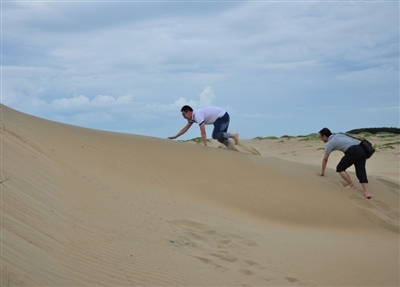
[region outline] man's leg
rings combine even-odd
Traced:
[[[344,180],[345,180],[348,185],[348,186],[345,187],[349,188],[356,189],[356,188],[352,182],[350,177],[348,173],[346,171],[343,171],[339,172],[339,173]]]
[[[213,139],[216,139],[227,147],[229,147],[230,141],[229,143],[229,138],[235,139],[234,140],[236,145],[237,144],[239,143],[239,134],[235,133],[236,134],[227,133],[228,129],[230,120],[229,113],[224,113],[226,114],[222,117],[216,120],[214,124],[214,129],[212,135]]]
[[[355,187],[351,180],[350,176],[349,175],[346,171],[346,169],[352,165],[353,165],[354,161],[354,159],[353,147],[350,147],[349,149],[342,158],[338,164],[336,170],[346,182],[348,185],[345,187],[355,189]]]
[[[360,160],[355,163],[356,175],[364,190],[364,196],[368,199],[372,198],[371,197],[371,194],[369,193],[368,182],[365,165],[366,165],[366,158],[363,156]]]
[[[348,184],[347,188],[355,188],[346,170],[349,167],[353,164],[355,165],[356,173],[357,177],[360,181],[361,185],[363,186],[364,192],[364,196],[369,199],[371,196],[368,189],[368,181],[366,176],[365,165],[366,160],[365,157],[365,151],[363,155],[363,151],[361,146],[352,146],[341,160],[338,165],[336,170],[341,176]]]

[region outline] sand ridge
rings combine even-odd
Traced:
[[[398,156],[398,149],[377,152],[368,164],[372,200],[362,198],[361,186],[355,192],[343,188],[343,182],[333,170],[335,159],[330,159],[330,168],[325,177],[318,177],[322,142],[306,143],[297,139],[283,140],[242,140],[244,145],[254,147],[261,155],[234,152],[221,148],[214,142],[208,147],[156,138],[86,129],[48,121],[20,113],[1,105],[1,179],[8,179],[1,184],[1,241],[2,247],[1,286],[237,286],[296,286],[337,285],[399,286],[399,228],[399,184],[393,176],[400,169],[389,160],[390,172],[384,173],[378,168],[380,161]]]

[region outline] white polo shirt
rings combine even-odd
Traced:
[[[215,121],[226,113],[226,110],[222,109],[218,107],[210,106],[212,107],[206,107],[195,110],[193,110],[192,117],[192,119],[188,122],[195,122],[199,124],[199,125],[203,124],[203,123],[207,125],[210,124],[214,124]]]

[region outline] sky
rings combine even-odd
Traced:
[[[7,1],[1,0],[1,103],[18,111],[42,118],[81,127],[164,138],[175,135],[186,123],[179,110],[187,104],[196,109],[207,106],[218,106],[227,110],[231,118],[229,131],[239,133],[242,138],[291,135],[295,136],[316,133],[325,126],[336,132],[345,132],[356,128],[375,127],[399,127],[399,1],[113,1]],[[188,132],[179,138],[183,140],[200,136],[198,125],[194,124]],[[212,137],[212,126],[207,126],[208,137]]]

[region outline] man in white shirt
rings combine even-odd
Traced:
[[[228,112],[218,107],[210,106],[212,107],[206,107],[195,110],[193,110],[189,105],[184,105],[181,110],[182,116],[189,122],[174,136],[168,137],[168,139],[175,139],[187,132],[187,131],[195,122],[199,124],[202,139],[205,146],[207,146],[207,137],[206,132],[205,125],[214,125],[214,129],[212,134],[212,138],[217,140],[223,144],[228,147],[232,144],[229,140],[229,138],[234,139],[236,145],[239,143],[239,134],[235,133],[228,133],[228,129],[230,118]]]
[[[368,182],[365,165],[366,165],[366,154],[364,149],[358,142],[351,138],[343,134],[338,134],[332,135],[331,131],[327,128],[323,128],[320,132],[320,137],[323,142],[326,143],[325,155],[322,161],[322,166],[320,176],[324,176],[325,169],[327,164],[330,153],[335,150],[340,150],[345,154],[337,166],[336,170],[347,183],[349,188],[356,189],[350,178],[349,174],[346,171],[347,168],[354,164],[356,172],[356,175],[364,190],[364,195],[367,199],[371,198],[368,187]]]

